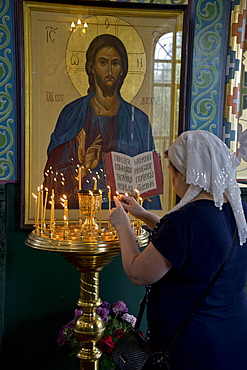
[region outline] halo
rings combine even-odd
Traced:
[[[66,52],[66,67],[68,75],[74,87],[81,96],[87,95],[87,90],[89,86],[88,81],[88,77],[85,70],[86,56],[86,52],[92,40],[97,36],[103,34],[110,34],[119,38],[123,43],[126,49],[128,57],[128,73],[121,88],[121,95],[126,101],[131,102],[137,94],[143,83],[146,73],[146,52],[141,38],[135,28],[126,21],[114,16],[91,16],[82,20],[81,26],[77,27],[72,31],[67,43]],[[88,26],[86,29],[82,26],[86,22]]]

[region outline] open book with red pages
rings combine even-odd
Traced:
[[[158,153],[151,151],[142,153],[132,157],[128,156],[128,155],[112,151],[105,154],[104,157],[104,163],[107,185],[111,188],[112,194],[118,192],[122,194],[126,193],[130,194],[134,194],[136,189],[138,190],[142,199],[163,193],[163,178],[162,174],[160,156]]]

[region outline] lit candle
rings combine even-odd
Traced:
[[[100,194],[99,207],[99,234],[101,231],[101,218],[102,204],[102,190],[99,190]]]
[[[97,190],[97,180],[94,176],[93,178],[94,182],[94,190]]]
[[[66,220],[68,220],[68,200],[66,195],[63,195],[64,199],[64,208]]]
[[[46,192],[45,197],[45,201],[43,215],[43,223],[45,223],[45,218],[46,210],[48,195],[48,189],[46,186],[45,190]]]
[[[68,200],[66,195],[64,194],[62,198],[60,198],[61,202],[62,207],[63,205],[64,211],[64,219],[68,220]]]
[[[63,229],[64,233],[64,238],[66,236],[66,232],[67,220],[65,215],[63,216],[64,222],[64,231]]]
[[[110,186],[107,186],[108,190],[108,195],[109,209],[109,214],[111,210],[111,191]]]
[[[37,227],[39,223],[39,214],[40,200],[40,187],[38,187],[38,198],[37,213],[37,217],[36,219],[37,223]]]
[[[36,196],[33,192],[32,195],[34,197],[35,201],[35,227],[37,227],[37,201],[38,199],[37,194]]]
[[[91,196],[91,205],[90,220],[90,232],[92,229],[92,225],[93,211],[94,206],[93,202],[94,202],[93,192],[91,191],[89,191],[89,193]]]
[[[66,207],[66,219],[68,222],[68,200],[66,196],[66,203],[65,201]]]
[[[60,198],[61,202],[60,203],[62,206],[64,210],[64,216],[62,217],[65,217],[65,199],[63,198],[64,196]]]
[[[51,208],[50,223],[50,229],[52,229],[54,221],[54,189],[52,189],[51,202]]]
[[[137,219],[136,222],[136,235],[140,234],[139,233],[139,219]],[[140,193],[138,189],[135,189],[135,191],[137,194],[137,201],[139,205],[140,199]]]
[[[143,199],[144,198],[140,197],[140,204],[142,207],[143,203]],[[139,225],[141,229],[142,226],[142,220],[139,220]]]
[[[50,219],[50,231],[52,228],[52,201],[49,201],[49,203],[51,206]]]
[[[41,231],[43,228],[43,213],[44,201],[43,186],[42,184],[41,187]]]
[[[81,190],[81,165],[79,168],[79,190]]]
[[[54,184],[54,186],[57,191],[57,178],[55,177],[53,178]]]

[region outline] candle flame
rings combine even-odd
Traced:
[[[138,188],[137,190],[136,188],[135,191],[138,195],[139,191]]]
[[[102,190],[100,188],[99,190],[100,196],[102,194]]]
[[[36,199],[39,197],[33,193],[32,192],[32,196]]]
[[[90,190],[89,189],[89,193],[92,197],[93,196],[93,192]]]
[[[108,184],[107,188],[110,190],[110,186]]]
[[[129,196],[129,194],[127,193],[125,193],[125,196]]]

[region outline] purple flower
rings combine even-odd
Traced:
[[[107,316],[109,312],[108,308],[103,308],[100,306],[96,311],[97,314],[101,316],[105,324],[106,323],[108,322],[108,318]]]
[[[60,329],[57,340],[58,344],[59,347],[63,346],[66,342],[67,338],[66,339],[66,335],[63,329],[61,331]]]
[[[75,320],[74,319],[70,321],[66,326],[68,330],[68,331],[72,332],[74,329],[75,324]]]
[[[125,303],[122,301],[118,301],[115,303],[113,303],[113,307],[112,310],[115,314],[119,314],[121,315],[128,312],[128,310]]]
[[[111,307],[110,303],[106,302],[108,301],[103,301],[100,307],[103,308],[107,308],[110,313]]]
[[[75,309],[74,314],[74,320],[77,320],[78,317],[82,315],[83,311],[82,309]]]
[[[57,341],[59,346],[63,346],[67,341],[70,341],[70,339],[74,332],[74,328],[75,322],[76,321],[72,320],[67,325],[63,326],[62,330],[60,330],[58,336]]]
[[[127,313],[126,313],[124,314],[123,314],[121,318],[126,321],[132,325],[132,327],[134,327],[137,319],[136,318],[136,317]]]

